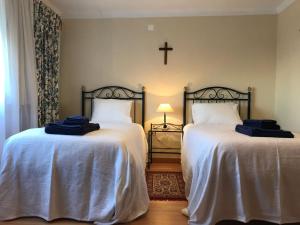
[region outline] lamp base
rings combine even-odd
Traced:
[[[163,128],[167,128],[166,119],[166,113],[164,113],[164,123]]]

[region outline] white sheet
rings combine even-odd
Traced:
[[[0,168],[0,220],[4,220],[27,216],[37,216],[49,221],[58,218],[70,218],[83,221],[93,221],[97,224],[105,225],[130,221],[142,215],[148,210],[149,200],[144,173],[146,164],[147,146],[145,135],[141,126],[136,124],[121,124],[103,123],[99,131],[92,132],[84,136],[49,135],[45,133],[43,128],[39,129],[31,129],[15,135],[8,139],[2,154]]]
[[[189,224],[194,225],[212,225],[221,220],[238,220],[243,222],[247,222],[254,219],[268,221],[278,223],[291,223],[300,221],[300,136],[296,135],[296,139],[261,138],[249,137],[235,132],[233,127],[223,125],[195,125],[189,124],[184,129],[184,133],[182,155],[182,165],[184,177],[186,184],[186,192],[188,200],[188,209],[190,217]]]

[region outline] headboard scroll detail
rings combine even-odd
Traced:
[[[196,102],[204,102],[208,103],[217,102],[236,102],[240,105],[241,102],[247,102],[247,118],[250,119],[251,115],[251,96],[252,88],[248,86],[248,92],[241,92],[231,88],[219,86],[211,86],[213,87],[208,87],[197,90],[198,91],[189,92],[187,87],[184,87],[184,101],[183,106],[184,104],[183,113],[183,124],[185,125],[187,122],[187,106],[188,102],[192,101],[193,103]]]
[[[86,91],[85,87],[83,86],[82,85],[81,94],[81,104],[82,102],[81,109],[81,113],[84,117],[85,116],[86,106],[86,101],[90,101],[90,105],[91,111],[92,113],[93,105],[93,99],[97,98],[100,99],[107,99],[128,100],[133,100],[133,118],[134,122],[136,122],[137,106],[137,101],[141,101],[141,123],[144,128],[145,118],[145,87],[142,87],[140,92],[131,90],[131,89],[125,87],[117,86],[107,86],[101,87],[91,91]]]

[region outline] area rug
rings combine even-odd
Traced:
[[[186,200],[185,193],[185,186],[182,174],[181,172],[164,172],[148,171],[146,177],[147,181],[148,193],[151,200]]]

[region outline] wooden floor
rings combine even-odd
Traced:
[[[150,171],[158,171],[175,172],[181,172],[181,164],[179,163],[152,163],[150,166]]]
[[[181,209],[187,206],[187,201],[151,201],[148,213],[140,218],[130,223],[126,223],[129,225],[187,225],[187,218],[181,214]],[[0,225],[45,225],[49,224],[54,225],[71,225],[92,224],[90,223],[85,223],[69,220],[59,220],[48,223],[42,219],[36,218],[24,218],[5,222],[0,222]],[[150,171],[165,171],[176,172],[181,171],[181,166],[177,163],[153,163],[150,167]]]
[[[183,201],[151,201],[149,210],[147,214],[130,223],[125,224],[128,225],[186,225],[187,221],[186,217],[181,214],[180,211],[182,208],[186,207],[187,203]],[[93,224],[91,223],[85,223],[69,220],[59,220],[49,223],[41,219],[37,218],[24,218],[22,219],[14,220],[7,222],[0,222],[0,225],[50,225],[48,224],[55,225],[74,225]]]

